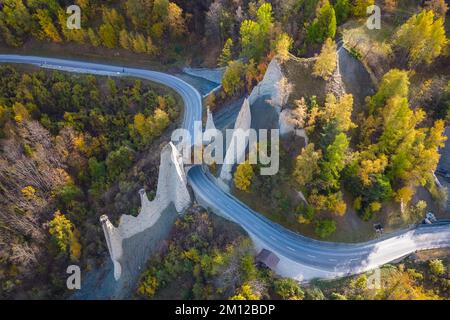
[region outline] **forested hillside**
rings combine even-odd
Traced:
[[[0,27],[3,40],[8,46],[19,47],[31,38],[58,43],[69,42],[74,42],[82,44],[89,44],[94,47],[103,46],[110,49],[119,47],[139,53],[164,56],[177,47],[173,46],[166,52],[167,47],[161,45],[179,40],[186,31],[185,20],[182,9],[174,3],[166,0],[148,1],[131,0],[122,2],[116,1],[102,1],[82,0],[74,2],[81,8],[82,28],[78,30],[68,30],[66,23],[67,19],[66,8],[73,3],[68,1],[33,1],[9,0],[3,2],[0,17]],[[166,54],[162,55],[163,50]]]
[[[178,118],[180,106],[174,93],[148,83],[125,79],[117,80],[87,76],[73,76],[62,73],[18,69],[4,65],[0,69],[0,131],[0,260],[1,296],[12,297],[18,292],[27,297],[52,297],[65,286],[61,277],[69,261],[80,263],[88,269],[94,268],[103,261],[106,250],[99,220],[100,215],[106,213],[115,218],[124,213],[136,214],[140,204],[137,190],[143,187],[155,192],[159,158],[157,154],[143,159],[150,147],[159,149],[158,139],[167,127]]]
[[[233,96],[251,90],[255,60],[262,65],[273,56],[278,60],[286,76],[275,84],[280,96],[290,96],[276,105],[287,111],[289,124],[305,132],[309,142],[303,146],[290,134],[280,146],[281,165],[280,172],[274,176],[259,176],[257,166],[245,163],[238,166],[234,179],[237,195],[251,206],[277,222],[307,235],[339,241],[360,241],[375,236],[372,224],[381,222],[391,231],[421,221],[427,209],[445,215],[446,191],[437,187],[433,175],[440,158],[438,150],[445,145],[444,129],[449,120],[448,47],[444,24],[447,7],[443,1],[429,1],[413,3],[404,1],[382,2],[382,29],[369,30],[362,18],[369,1],[296,1],[304,15],[311,4],[313,18],[291,33],[275,30],[289,30],[289,20],[278,19],[279,9],[267,2],[257,5],[255,18],[241,23],[237,46],[241,52],[229,55],[229,44],[237,42],[233,39],[226,42],[220,60],[229,60],[224,76],[222,96]],[[352,92],[343,93],[320,89],[326,85],[317,80],[334,81],[342,51],[368,71],[376,91],[369,96],[353,97]],[[343,36],[341,53],[337,53],[336,30]],[[315,57],[304,59],[308,52],[318,52]],[[264,41],[252,41],[258,34]],[[295,53],[302,58],[292,57],[288,52]],[[271,32],[264,33],[266,25]]]
[[[277,299],[294,300],[409,300],[448,299],[450,292],[450,271],[448,267],[448,258],[440,259],[445,252],[424,253],[399,264],[387,265],[380,270],[381,281],[378,287],[367,285],[373,277],[373,272],[335,280],[318,280],[301,286],[293,279],[280,277],[256,261],[252,252],[250,240],[241,229],[219,217],[195,210],[176,221],[169,240],[157,255],[151,259],[136,291],[136,299],[216,299],[249,300]]]

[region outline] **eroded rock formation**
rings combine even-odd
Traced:
[[[280,65],[275,58],[269,63],[265,74],[262,81],[258,83],[258,85],[254,87],[248,99],[251,106],[259,97],[266,96],[270,96],[273,100],[278,96],[277,89],[277,83],[283,78],[283,74]]]
[[[172,203],[173,203],[178,213],[183,212],[191,203],[190,195],[187,189],[187,182],[180,153],[171,141],[170,143],[162,149],[158,181],[157,192],[154,200],[150,201],[143,189],[140,190],[141,202],[141,209],[139,215],[135,217],[130,215],[122,215],[118,227],[116,227],[111,223],[106,215],[101,216],[100,221],[101,221],[111,258],[114,264],[114,276],[117,281],[120,277],[122,272],[121,259],[123,255],[123,240],[142,232],[154,225],[158,220],[165,209]]]
[[[216,128],[214,122],[212,113],[208,106],[207,111],[207,119],[205,127],[205,131],[208,130],[216,130]]]
[[[244,160],[245,156],[245,151],[248,144],[248,136],[244,137],[240,136],[243,132],[247,132],[250,128],[251,124],[251,115],[249,99],[247,97],[244,101],[236,120],[233,134],[229,144],[227,147],[225,158],[221,170],[220,175],[220,179],[226,182],[231,180],[232,177],[231,172],[235,163],[240,163]],[[238,143],[233,143],[245,138],[244,144]]]

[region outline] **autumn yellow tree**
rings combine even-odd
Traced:
[[[234,182],[237,189],[247,192],[250,190],[251,183],[254,173],[252,165],[247,162],[249,161],[247,161],[238,165],[234,175]]]
[[[402,206],[406,206],[411,200],[413,195],[414,195],[414,190],[410,187],[406,186],[401,188],[396,192],[395,200],[396,198],[396,201],[402,204]]]
[[[41,38],[47,38],[55,42],[62,42],[62,39],[58,31],[53,22],[53,19],[50,14],[48,10],[40,9],[38,9],[34,15],[36,19],[37,19],[42,30]]]
[[[89,28],[87,32],[87,38],[88,38],[91,45],[95,47],[96,47],[100,46],[101,42],[101,41],[99,37],[96,33],[92,28]]]
[[[281,33],[277,38],[274,45],[274,50],[277,56],[282,62],[287,60],[289,57],[289,50],[291,49],[293,42],[292,38],[286,33]]]
[[[242,78],[245,73],[245,64],[241,61],[238,60],[234,61],[230,61],[224,73],[222,81],[222,87],[225,94],[229,96],[233,96],[235,94],[241,89],[243,88],[243,83]]]
[[[169,115],[163,110],[159,108],[157,108],[154,113],[153,116],[152,121],[154,129],[155,135],[157,136],[161,135],[164,129],[168,126],[170,122]]]
[[[339,216],[343,216],[346,212],[347,206],[344,200],[341,199],[337,201],[333,209],[332,209],[335,214]]]
[[[139,53],[143,53],[147,52],[147,46],[145,37],[142,34],[138,33],[133,37],[132,42],[132,47],[133,51]]]
[[[361,161],[360,166],[357,173],[362,182],[364,186],[368,186],[372,185],[372,177],[383,172],[388,164],[388,158],[382,153],[379,157],[373,160],[369,159],[365,159]]]
[[[153,297],[158,287],[158,281],[155,275],[156,270],[154,268],[150,268],[150,269],[146,271],[142,277],[142,279],[137,291],[140,295],[145,296],[149,298]]]
[[[177,4],[173,2],[169,2],[167,10],[167,21],[170,29],[170,33],[172,37],[178,37],[182,35],[182,34],[186,32],[185,20],[183,16],[183,11]]]
[[[137,132],[143,144],[147,144],[154,138],[162,134],[163,130],[169,125],[170,121],[169,115],[163,109],[157,108],[152,116],[145,117],[142,113],[138,113],[135,115],[133,124],[131,127],[131,133]]]
[[[402,25],[396,33],[394,39],[394,44],[406,50],[408,54],[408,61],[410,66],[415,66],[422,63],[429,64],[442,53],[447,43],[444,26],[443,18],[439,18],[435,19],[435,13],[431,10],[424,10],[420,13],[412,16],[407,22]]]
[[[23,104],[19,102],[15,102],[12,108],[14,115],[14,119],[17,123],[21,123],[22,121],[27,120],[30,118],[30,115],[27,109]]]
[[[350,94],[346,94],[338,99],[331,93],[327,95],[325,101],[325,107],[319,113],[318,117],[323,120],[327,124],[333,121],[335,121],[337,125],[337,130],[345,132],[356,127],[351,118],[353,109],[353,96]]]
[[[130,37],[128,33],[125,29],[122,29],[119,34],[119,42],[121,47],[125,49],[129,49],[131,45],[131,41]]]
[[[429,186],[430,192],[433,192],[434,180],[432,174],[436,169],[439,159],[438,149],[443,146],[446,139],[444,132],[445,125],[443,120],[436,121],[432,127],[427,127],[422,124],[426,118],[425,112],[419,108],[411,109],[408,100],[409,79],[407,71],[394,69],[385,74],[375,95],[370,98],[368,115],[362,126],[361,152],[357,154],[350,170],[356,179],[350,182],[353,194],[357,196],[359,209],[365,219],[369,219],[378,207],[372,203],[380,203],[392,197],[404,205],[408,203],[412,196],[414,188],[418,186]]]
[[[111,24],[102,24],[99,29],[98,34],[101,41],[107,48],[114,48],[117,46],[118,38],[118,34],[116,34],[116,32],[114,28]]]
[[[355,17],[365,17],[367,14],[367,7],[375,4],[375,0],[353,0],[352,3],[353,3],[352,8],[352,12]]]
[[[417,284],[412,274],[412,272],[408,272],[403,270],[393,270],[390,272],[385,272],[383,275],[383,280],[382,287],[378,291],[376,295],[376,299],[389,300],[433,300],[438,298],[438,296],[430,290],[426,290],[423,286]]]
[[[380,84],[376,94],[371,97],[369,103],[370,111],[369,109],[369,114],[373,113],[379,108],[385,106],[386,102],[392,97],[397,96],[403,98],[407,98],[409,93],[409,85],[410,85],[408,73],[407,71],[396,69],[392,69],[383,76]]]
[[[55,243],[59,249],[63,253],[67,253],[69,252],[71,260],[78,261],[80,257],[81,253],[81,245],[79,241],[79,233],[75,227],[69,219],[58,210],[55,212],[54,217],[49,223],[49,231]]]
[[[139,135],[140,135],[144,142],[149,141],[152,136],[152,129],[147,122],[145,115],[141,113],[137,113],[134,117],[134,122],[133,129],[136,130]]]
[[[288,300],[303,300],[305,294],[296,280],[289,278],[282,278],[275,280],[274,285],[275,292],[282,298]]]
[[[30,201],[35,199],[36,190],[35,189],[33,186],[27,186],[21,189],[22,196],[23,195],[27,200],[31,200]]]
[[[233,42],[231,38],[228,38],[225,43],[223,48],[221,54],[218,59],[218,65],[221,66],[226,66],[232,59],[232,52]]]
[[[239,288],[238,289],[235,295],[230,298],[230,300],[259,300],[261,299],[260,295],[256,292],[254,290],[251,284],[249,283],[245,283]]]
[[[330,78],[336,68],[337,64],[336,46],[335,41],[328,37],[323,45],[320,53],[317,57],[313,69],[313,75],[318,76],[316,77],[321,77],[326,80]]]

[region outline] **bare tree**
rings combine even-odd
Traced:
[[[16,244],[12,244],[12,254],[9,258],[9,259],[12,263],[19,264],[26,267],[33,265],[38,262],[37,261],[36,250],[29,246],[28,243],[19,244],[15,243]]]
[[[223,42],[221,36],[221,25],[220,25],[222,17],[223,11],[223,5],[221,0],[215,0],[210,6],[208,11],[206,14],[206,35],[211,38],[217,37],[221,37],[221,42]]]

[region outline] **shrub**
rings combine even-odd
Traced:
[[[445,272],[445,267],[442,261],[442,260],[439,259],[429,260],[429,267],[430,271],[433,275],[440,276],[444,274]]]
[[[336,230],[336,224],[334,220],[330,219],[323,219],[316,222],[315,232],[317,236],[321,238],[325,238],[329,236],[335,232]]]

